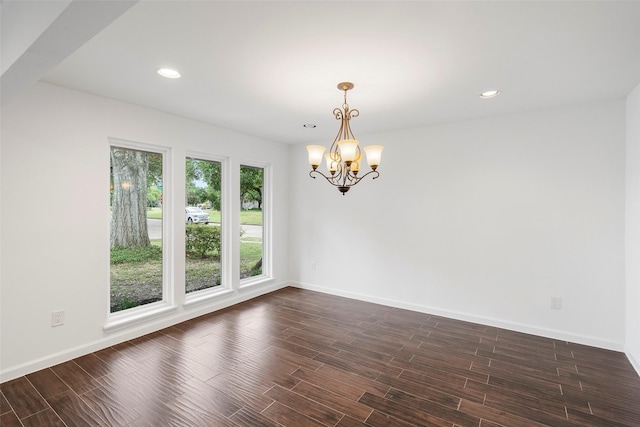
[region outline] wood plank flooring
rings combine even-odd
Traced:
[[[524,426],[640,426],[640,380],[624,354],[480,325],[287,287],[262,297],[0,384],[0,424],[4,426],[284,426],[371,427],[441,426],[517,427]]]

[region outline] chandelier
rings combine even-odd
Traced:
[[[355,109],[350,109],[347,103],[347,91],[353,89],[354,84],[350,82],[342,82],[337,85],[338,90],[344,90],[344,102],[341,108],[334,108],[333,114],[337,120],[340,120],[340,128],[327,154],[324,154],[325,147],[317,145],[311,145],[307,146],[310,164],[312,168],[309,174],[312,178],[316,178],[315,174],[322,176],[331,184],[336,187],[343,195],[368,175],[374,174],[373,179],[379,178],[377,168],[380,163],[383,146],[375,145],[363,147],[371,170],[364,175],[358,176],[362,160],[362,153],[358,141],[354,136],[350,126],[351,118],[359,116],[359,111]],[[324,155],[329,176],[318,170]]]

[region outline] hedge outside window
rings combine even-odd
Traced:
[[[186,165],[185,246],[185,289],[187,293],[207,289],[221,285],[222,269],[221,257],[222,253],[222,223],[221,194],[222,166],[220,162],[211,161],[192,158],[186,158]]]

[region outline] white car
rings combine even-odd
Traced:
[[[186,216],[186,220],[185,218],[187,224],[199,224],[201,223],[208,224],[210,220],[209,214],[205,212],[201,209],[197,207],[186,207],[185,210]]]

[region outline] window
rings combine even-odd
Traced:
[[[110,214],[110,309],[111,313],[163,300],[165,295],[163,259],[163,193],[163,153],[113,145],[110,149]]]
[[[241,199],[240,222],[240,280],[255,276],[264,275],[264,238],[265,216],[263,212],[265,205],[265,168],[241,165],[240,170],[240,193]]]
[[[222,199],[221,194],[222,166],[220,162],[190,158],[186,158],[186,165],[185,248],[185,289],[187,293],[211,288],[221,285],[222,279]]]

